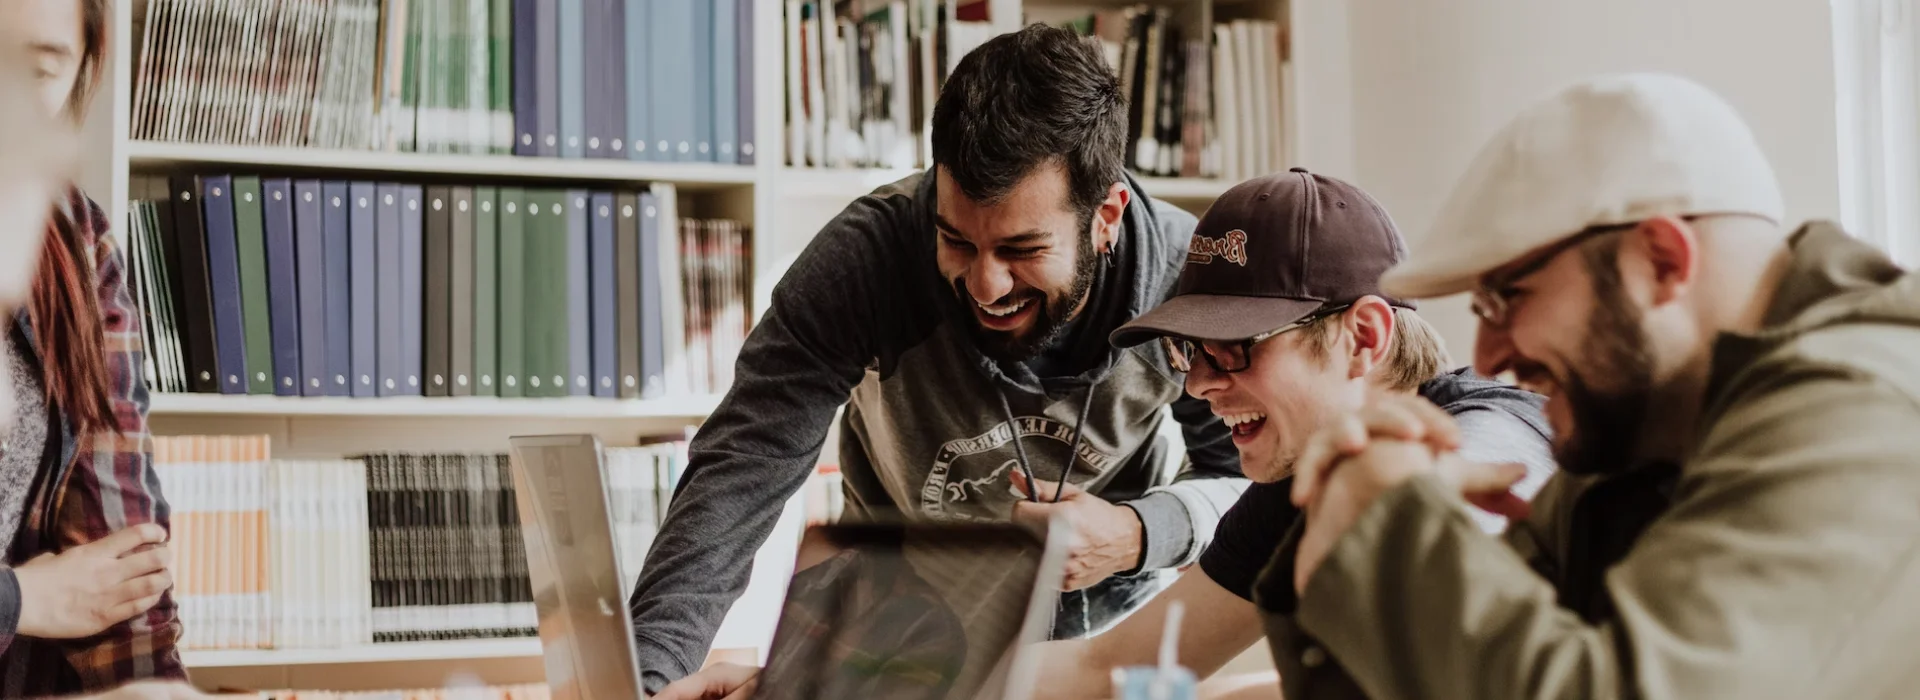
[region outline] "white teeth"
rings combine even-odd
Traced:
[[[1032,300],[1028,299],[1019,302],[1009,306],[1001,307],[982,305],[976,305],[989,315],[997,317],[1002,317],[1010,315],[1023,309]]]
[[[1264,419],[1266,417],[1264,413],[1250,412],[1245,413],[1229,414],[1224,414],[1220,416],[1225,424],[1230,428],[1236,427],[1240,425]]]

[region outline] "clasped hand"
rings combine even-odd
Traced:
[[[1335,419],[1313,436],[1295,463],[1291,497],[1306,513],[1306,525],[1295,560],[1295,592],[1304,593],[1308,580],[1339,539],[1380,495],[1415,477],[1430,475],[1477,507],[1514,519],[1526,518],[1528,503],[1508,490],[1526,474],[1523,464],[1486,464],[1466,461],[1456,453],[1461,441],[1458,426],[1447,413],[1422,397],[1397,395],[1376,397],[1361,411]]]
[[[1045,533],[1049,519],[1058,514],[1070,528],[1073,535],[1067,553],[1063,590],[1071,591],[1089,587],[1117,573],[1138,568],[1142,555],[1143,522],[1131,507],[1111,503],[1070,483],[1064,485],[1044,480],[1029,481],[1019,472],[1010,472],[1013,488],[1022,495],[1032,494],[1035,500],[1023,500],[1015,502],[1012,512],[1012,521]]]

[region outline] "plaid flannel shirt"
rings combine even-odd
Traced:
[[[110,234],[107,216],[77,188],[68,192],[63,209],[93,253],[93,271],[104,330],[115,430],[77,437],[64,417],[49,432],[49,456],[36,480],[6,564],[17,565],[43,553],[63,551],[139,523],[152,522],[168,528],[169,514],[152,461],[152,446],[147,424],[148,394],[144,372],[143,319],[130,294],[124,256]],[[182,629],[170,590],[152,609],[85,639],[47,640],[16,636],[16,629],[0,629],[0,697],[43,696],[98,691],[132,681],[157,677],[183,679],[187,676],[175,646]],[[15,316],[14,323],[32,340],[24,312]],[[36,364],[41,361],[36,347],[28,353]]]

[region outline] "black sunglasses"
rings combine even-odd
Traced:
[[[1250,367],[1251,352],[1254,345],[1345,311],[1351,305],[1342,305],[1321,310],[1279,328],[1236,341],[1200,341],[1174,336],[1163,336],[1159,339],[1168,356],[1170,366],[1177,372],[1186,373],[1191,371],[1196,357],[1201,358],[1215,371],[1223,373],[1239,373]]]

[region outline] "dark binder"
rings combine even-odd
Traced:
[[[715,134],[714,96],[716,85],[713,42],[715,16],[714,7],[718,1],[691,2],[692,18],[691,33],[682,39],[682,48],[690,60],[687,65],[691,70],[691,103],[686,111],[691,114],[691,136],[694,146],[690,157],[679,159],[713,163],[717,159],[713,146]]]
[[[621,0],[624,30],[623,54],[619,58],[624,64],[626,111],[625,135],[628,142],[626,157],[633,160],[655,160],[657,150],[651,137],[651,77],[649,65],[649,43],[650,0]]]
[[[736,132],[737,146],[737,162],[744,165],[754,165],[755,140],[754,59],[755,40],[754,35],[755,0],[736,0],[738,7],[736,13],[736,46],[738,53],[734,81],[737,94],[736,102],[738,125]]]
[[[586,0],[552,0],[558,4],[558,60],[560,140],[560,155],[571,159],[585,156],[585,89],[584,84],[585,42],[583,38],[585,31],[584,4]]]
[[[586,93],[588,128],[587,157],[627,158],[627,145],[623,133],[626,128],[626,108],[625,15],[624,0],[586,0],[588,17],[587,32]]]
[[[640,398],[641,344],[640,340],[641,304],[639,270],[640,266],[638,197],[633,192],[623,192],[616,195],[615,230],[613,260],[616,282],[614,293],[613,313],[617,330],[616,342],[617,364],[617,396],[623,399]]]
[[[471,396],[473,392],[474,315],[474,217],[472,187],[458,186],[451,189],[451,231],[449,265],[450,293],[448,395],[453,396]]]
[[[588,193],[584,190],[568,190],[566,196],[565,240],[566,244],[566,267],[564,272],[567,328],[567,353],[562,360],[568,385],[561,395],[591,395],[593,378],[591,343],[591,316],[588,226]]]
[[[499,263],[498,224],[498,189],[493,187],[476,187],[474,194],[474,237],[473,354],[474,396],[498,396],[498,268]]]
[[[589,254],[587,261],[590,268],[590,340],[591,394],[597,397],[612,398],[618,395],[617,329],[615,311],[615,263],[614,240],[615,216],[613,196],[611,192],[594,192],[589,197]]]
[[[230,196],[233,210],[239,277],[246,363],[249,370],[243,379],[248,394],[270,395],[274,393],[274,376],[269,291],[260,180],[257,176],[233,177],[233,190]]]
[[[406,369],[403,362],[402,337],[404,299],[402,291],[402,221],[406,208],[399,183],[379,183],[376,188],[375,219],[375,248],[377,252],[375,263],[376,365],[376,395],[381,397],[401,395],[406,384]]]
[[[425,193],[424,286],[424,394],[428,396],[450,396],[449,377],[451,358],[450,348],[451,320],[451,188],[444,186],[428,186]]]
[[[424,256],[422,231],[425,213],[423,188],[419,185],[403,184],[400,193],[404,206],[401,211],[401,345],[400,363],[404,381],[395,389],[400,395],[420,396],[423,392],[423,348],[422,333]]]
[[[373,182],[358,181],[350,183],[349,240],[350,251],[351,357],[350,394],[355,397],[377,397],[376,378],[378,374],[377,323],[375,300],[377,280],[377,239],[375,206],[376,186]]]
[[[175,257],[179,291],[176,308],[186,363],[188,384],[192,391],[200,393],[220,393],[219,368],[212,311],[213,307],[209,276],[205,212],[198,178],[186,175],[174,175],[169,183],[173,198]]]
[[[537,95],[537,67],[536,14],[541,0],[512,0],[512,101],[515,132],[512,154],[519,156],[542,156],[539,147],[542,132]]]
[[[665,331],[663,317],[664,274],[662,267],[665,261],[655,260],[661,247],[660,238],[663,233],[659,206],[654,192],[642,191],[639,195],[640,237],[638,249],[641,309],[641,389],[643,398],[656,398],[666,395],[664,370],[665,348]],[[677,235],[677,232],[668,232],[664,235]]]
[[[739,57],[735,43],[741,28],[738,24],[736,14],[738,8],[734,0],[714,0],[705,4],[712,16],[708,24],[710,38],[702,50],[710,52],[711,84],[706,88],[712,99],[708,121],[712,134],[713,150],[709,158],[702,159],[727,164],[738,163],[738,156],[736,152],[738,121],[736,61]]]
[[[268,276],[273,376],[273,393],[282,396],[297,396],[301,394],[302,378],[297,254],[294,231],[292,182],[285,178],[275,178],[262,181],[262,191]]]
[[[325,181],[322,186],[323,198],[323,227],[325,239],[324,276],[326,282],[327,396],[351,396],[350,378],[352,369],[351,323],[351,290],[349,228],[350,207],[348,182],[340,181]]]
[[[300,392],[302,396],[325,396],[330,382],[326,355],[327,331],[325,268],[325,249],[322,184],[317,180],[298,180],[293,183],[294,208],[294,229],[297,251],[300,339]]]
[[[503,397],[526,397],[525,345],[527,336],[524,310],[526,306],[526,275],[528,256],[525,218],[526,192],[520,188],[501,188],[499,196],[499,323],[498,327],[499,395]]]
[[[692,102],[694,98],[690,73],[694,68],[687,45],[692,43],[692,3],[669,0],[646,0],[651,7],[651,34],[648,40],[650,81],[650,127],[655,150],[649,160],[662,161],[692,160]]]
[[[560,127],[560,34],[558,5],[556,0],[535,0],[534,58],[536,79],[531,86],[535,93],[537,116],[535,122],[543,131],[536,141],[538,155],[551,157],[560,155],[559,131]]]
[[[209,290],[212,296],[212,312],[215,346],[219,371],[217,376],[219,392],[225,394],[243,394],[247,392],[247,374],[244,317],[239,276],[231,176],[221,175],[200,178],[200,194],[205,220]]]

